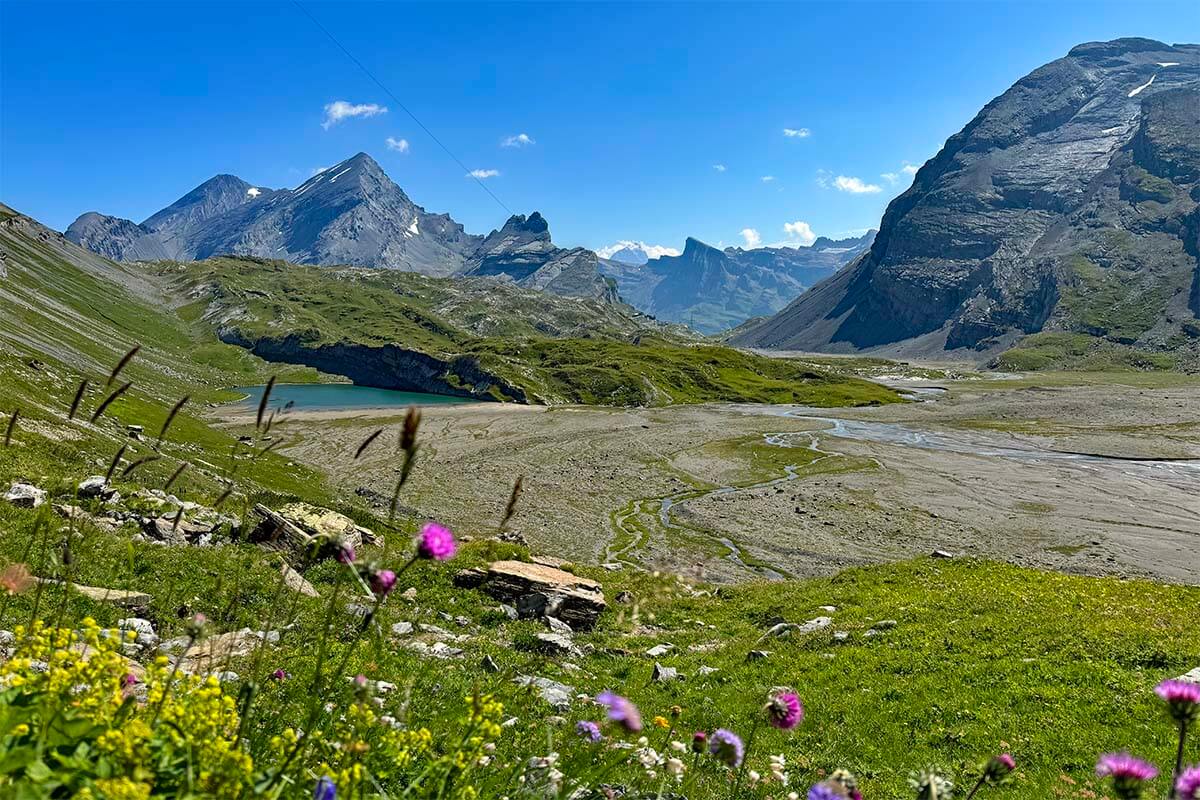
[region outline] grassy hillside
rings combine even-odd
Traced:
[[[476,388],[479,370],[496,380],[475,394],[490,399],[513,399],[514,390],[533,402],[620,405],[654,405],[714,401],[807,403],[817,405],[843,405],[894,402],[894,393],[873,384],[785,360],[763,358],[715,345],[701,345],[674,327],[663,326],[625,306],[578,299],[551,297],[490,279],[446,280],[390,271],[350,269],[334,270],[247,259],[221,258],[185,265],[162,263],[152,269],[187,301],[183,313],[253,346],[262,353],[284,351],[292,363],[326,363],[320,354],[331,347],[343,347],[342,361],[381,362],[380,350],[395,347],[443,359],[442,391]],[[393,377],[375,372],[373,380],[383,382]]]

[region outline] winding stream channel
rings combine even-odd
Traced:
[[[1061,451],[1040,446],[1033,441],[974,431],[942,430],[923,430],[899,423],[829,417],[827,409],[790,406],[734,405],[731,410],[740,413],[792,418],[815,422],[823,427],[812,431],[767,433],[762,435],[767,446],[800,447],[820,455],[804,464],[786,466],[784,475],[767,481],[741,486],[725,486],[708,490],[688,490],[667,496],[639,500],[613,518],[614,525],[624,542],[620,547],[608,546],[607,560],[632,563],[633,552],[645,543],[643,531],[630,526],[630,521],[640,513],[654,513],[659,524],[666,530],[691,530],[673,520],[672,510],[684,502],[740,492],[748,492],[780,485],[802,477],[801,470],[823,460],[847,454],[821,447],[821,437],[828,437],[984,457],[1009,459],[1032,464],[1054,464],[1088,470],[1117,470],[1126,475],[1167,484],[1191,493],[1200,488],[1200,459],[1140,459]],[[717,535],[716,539],[729,551],[724,557],[741,567],[769,579],[785,579],[787,575],[766,565],[747,563],[739,545],[725,537]],[[909,391],[920,402],[932,402],[946,390],[928,387]]]

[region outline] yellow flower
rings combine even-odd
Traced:
[[[669,729],[670,725],[669,721],[663,716],[655,716],[653,719],[653,724],[657,727],[663,729]]]

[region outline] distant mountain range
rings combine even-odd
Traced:
[[[869,231],[861,237],[835,241],[821,236],[809,247],[769,247],[746,250],[732,247],[720,250],[692,238],[687,238],[682,255],[655,258],[641,264],[616,260],[618,253],[600,263],[601,272],[615,280],[621,297],[633,306],[662,320],[687,324],[700,332],[712,334],[737,326],[749,318],[774,314],[811,286],[859,256],[871,245],[876,232]]]
[[[917,172],[912,187],[889,204],[873,244],[859,259],[799,297],[778,315],[742,330],[732,341],[745,346],[835,352],[867,351],[894,356],[984,355],[1001,352],[1028,334],[1043,333],[1021,344],[1025,349],[1049,341],[1178,354],[1200,363],[1200,45],[1168,45],[1145,38],[1081,44],[1063,57],[1033,71],[988,105]],[[1043,358],[1032,352],[1025,363],[1039,363]]]
[[[598,257],[586,250],[557,248],[551,241],[548,226],[539,214],[511,217],[503,228],[485,237],[469,234],[447,214],[431,214],[411,201],[370,156],[360,153],[317,174],[294,189],[274,189],[252,185],[232,175],[217,175],[141,223],[91,212],[82,215],[66,229],[67,239],[114,260],[198,260],[221,254],[247,255],[305,264],[362,266],[410,271],[437,277],[465,274],[506,274],[520,285],[562,295],[615,300],[614,288],[598,271]]]

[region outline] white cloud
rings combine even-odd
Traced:
[[[723,164],[717,163],[719,164],[713,164],[712,167],[715,171],[720,172],[725,172],[728,168]]]
[[[317,175],[330,169],[330,166],[318,166],[310,169],[310,177]]]
[[[346,101],[338,100],[324,106],[325,116],[322,126],[326,130],[347,118],[364,117],[370,117],[387,113],[387,108],[374,103],[366,104],[352,104]]]
[[[790,138],[806,138],[812,134],[808,128],[800,128],[796,129],[790,128],[784,128],[783,131],[784,136]]]
[[[409,142],[405,139],[396,139],[390,136],[386,138],[385,143],[388,149],[391,150],[402,153],[408,153],[410,149]]]
[[[500,146],[504,147],[515,148],[536,144],[535,140],[525,133],[521,133],[504,138],[501,142]]]
[[[776,180],[775,176],[771,175],[761,176],[761,182],[767,183],[772,182]]]
[[[920,168],[916,165],[905,163],[901,168],[902,172],[909,175],[915,175]]]
[[[609,258],[615,253],[623,249],[634,249],[643,251],[650,259],[666,256],[679,256],[681,251],[675,248],[649,244],[640,241],[622,240],[596,250],[597,255],[603,258]]]
[[[807,222],[799,221],[784,224],[784,230],[788,237],[806,246],[810,245],[815,241],[817,237]]]
[[[843,176],[839,175],[834,179],[834,186],[840,191],[847,192],[853,194],[872,194],[881,192],[882,190],[880,186],[863,182],[860,178]]]
[[[891,185],[895,185],[899,177],[898,173],[892,172],[883,173],[879,176],[884,179]]]
[[[744,240],[746,247],[752,249],[758,247],[761,243],[761,236],[758,231],[752,228],[745,228],[740,233]]]
[[[830,187],[829,179],[832,174],[830,171],[823,169],[818,169],[816,174],[817,176],[815,180],[816,184],[822,189],[826,189]]]
[[[501,174],[499,170],[493,169],[474,169],[465,177],[470,177],[481,180],[498,176]]]

